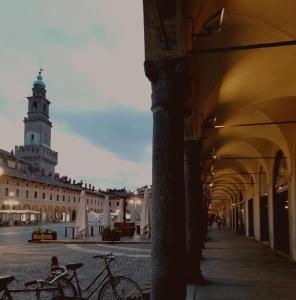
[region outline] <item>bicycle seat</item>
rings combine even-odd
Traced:
[[[74,270],[82,267],[83,265],[83,263],[75,263],[73,264],[68,264],[67,263],[66,268],[70,270]]]
[[[2,276],[4,277],[0,277],[0,291],[3,291],[9,283],[13,281],[16,278],[13,276]]]

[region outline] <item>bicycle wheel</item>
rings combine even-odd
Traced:
[[[76,290],[72,283],[66,280],[61,280],[54,285],[52,285],[44,286],[36,291],[36,300],[43,300],[54,299],[59,296],[62,296],[73,297],[77,296]]]
[[[143,300],[143,296],[142,291],[138,284],[136,282],[129,278],[122,276],[118,276],[113,279],[113,281],[110,280],[103,285],[98,296],[98,300],[115,300],[113,299],[122,300]]]
[[[4,293],[1,298],[1,300],[13,300],[12,295],[11,297],[10,293],[4,292]]]
[[[37,300],[41,300],[52,299],[56,296],[58,295],[58,290],[56,289],[48,290],[40,288],[39,290],[35,292],[35,299]]]
[[[59,283],[63,292],[63,296],[70,297],[76,297],[78,294],[75,287],[72,282],[64,279],[59,282]]]

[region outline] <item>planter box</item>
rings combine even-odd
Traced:
[[[124,236],[133,236],[135,231],[135,223],[125,223],[115,222],[114,227],[115,228],[121,231],[121,235]]]
[[[32,239],[33,241],[40,240],[56,240],[57,238],[57,234],[55,233],[51,234],[32,234]]]
[[[103,234],[102,237],[102,241],[120,241],[120,234],[118,233],[109,233],[107,234]]]

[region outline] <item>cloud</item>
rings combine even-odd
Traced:
[[[144,56],[144,36],[142,6],[141,1],[135,0],[127,0],[123,1],[113,0],[103,1],[91,0],[79,1],[81,0],[45,1],[30,0],[24,1],[12,0],[5,3],[5,9],[0,10],[0,38],[2,42],[0,46],[1,55],[0,60],[1,71],[0,78],[2,85],[1,95],[10,101],[19,102],[27,94],[39,67],[43,67],[50,97],[59,101],[60,109],[68,109],[70,105],[75,109],[96,108],[118,104],[144,110],[150,107],[150,87],[149,82],[145,77],[143,68]]]
[[[136,0],[50,0],[29,0],[23,1],[11,0],[4,3],[0,11],[0,80],[1,84],[0,99],[0,147],[9,150],[15,145],[23,144],[23,119],[27,111],[27,96],[31,95],[32,84],[40,67],[45,68],[44,79],[47,85],[47,96],[52,102],[50,113],[54,122],[53,141],[59,151],[60,161],[58,168],[62,174],[87,178],[91,183],[132,186],[146,184],[150,176],[151,138],[150,85],[144,74],[143,66],[144,56],[144,37],[142,1]]]
[[[74,134],[65,133],[58,128],[54,131],[53,140],[54,140],[53,149],[60,152],[58,170],[62,170],[62,173],[74,178],[83,178],[88,182],[104,188],[118,186],[125,186],[131,189],[147,184],[151,184],[151,162],[133,162],[124,160],[119,158],[114,154],[94,145],[87,140]]]
[[[58,123],[62,125],[63,130],[79,135],[87,139],[93,144],[109,151],[121,158],[132,161],[151,161],[151,152],[149,151],[152,139],[152,116],[151,112],[140,111],[133,109],[129,109],[122,107],[117,107],[88,112],[73,112],[69,113],[56,111],[54,114],[54,118]]]
[[[22,132],[21,127],[22,119],[18,122],[16,122],[0,116],[0,149],[2,149],[8,151],[14,150],[14,146],[22,144],[23,139],[23,130]]]
[[[140,186],[147,184],[151,184],[151,162],[133,162],[124,160],[119,158],[115,155],[101,148],[94,145],[87,140],[72,133],[64,133],[57,125],[52,134],[52,149],[59,152],[59,162],[56,171],[62,175],[66,175],[73,179],[79,180],[82,179],[87,183],[94,184],[98,187],[103,188],[126,187],[132,190]],[[0,117],[0,148],[9,151],[13,149],[15,145],[20,145],[23,141],[23,133],[20,129],[20,125],[4,117]]]

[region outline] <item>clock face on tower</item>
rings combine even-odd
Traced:
[[[40,143],[40,135],[38,133],[32,132],[26,132],[25,139],[25,145],[39,145]]]

